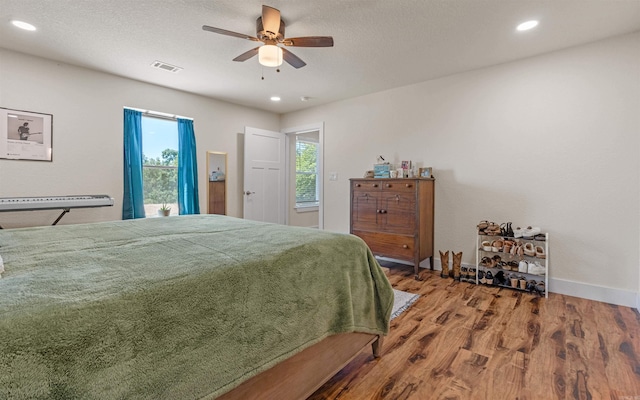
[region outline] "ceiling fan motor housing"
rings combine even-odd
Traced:
[[[281,43],[284,39],[285,29],[285,25],[284,21],[280,18],[280,24],[279,29],[277,34],[273,32],[267,31],[264,28],[262,20],[262,17],[258,17],[256,21],[256,26],[257,38],[264,41],[269,41],[274,40]]]

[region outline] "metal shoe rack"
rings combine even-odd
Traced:
[[[547,299],[548,295],[549,247],[549,233],[544,233],[545,240],[541,240],[522,238],[518,238],[481,234],[477,234],[476,247],[476,264],[475,283],[501,287],[522,291],[541,294]],[[540,258],[535,256],[512,254],[510,252],[498,251],[488,251],[484,249],[483,242],[487,241],[492,242],[499,240],[503,241],[509,240],[523,244],[530,243],[534,246],[541,246],[544,250],[545,258]],[[544,274],[532,274],[528,272],[520,272],[513,264],[519,265],[522,260],[533,263],[538,262],[544,266]],[[512,266],[504,264],[488,267],[482,264],[483,257],[487,257],[493,259],[496,255],[500,257],[502,262],[507,263],[512,262]],[[484,275],[486,281],[487,272],[490,272],[493,277],[493,283],[482,283],[480,279],[480,275]],[[503,280],[499,281],[496,275],[501,276]],[[544,281],[544,287],[540,284]]]

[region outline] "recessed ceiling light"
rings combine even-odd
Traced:
[[[277,96],[273,96],[269,99],[272,101],[275,101],[276,102],[281,100],[281,98]]]
[[[35,31],[36,29],[37,28],[33,25],[22,21],[15,20],[12,20],[11,23],[15,26],[22,29],[30,31]]]
[[[539,24],[539,21],[535,20],[531,20],[522,23],[518,25],[516,29],[519,31],[524,31],[529,30],[535,27]]]

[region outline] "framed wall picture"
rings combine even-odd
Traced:
[[[9,109],[0,107],[0,159],[30,160],[41,161],[52,161],[52,132],[53,116],[49,114],[27,111]]]

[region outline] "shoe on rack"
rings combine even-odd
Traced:
[[[508,237],[508,225],[507,223],[503,223],[501,224],[500,225],[500,235],[504,237]]]
[[[541,246],[535,246],[535,256],[538,258],[545,259],[546,257],[546,253],[543,247]]]
[[[494,276],[494,282],[495,280],[497,284],[501,285],[505,285],[506,279],[505,275],[503,271],[498,271]]]
[[[500,227],[498,224],[491,222],[485,230],[485,234],[488,235],[496,236],[500,235]]]
[[[519,289],[524,290],[526,290],[527,285],[527,281],[523,276],[519,277],[518,285]]]
[[[492,251],[492,249],[491,242],[487,240],[482,242],[482,249],[485,251]]]
[[[521,238],[523,235],[523,231],[524,229],[517,227],[514,231],[514,237],[517,238]]]
[[[523,229],[522,234],[523,238],[532,239],[533,239],[536,235],[541,233],[541,229],[538,227],[533,227],[529,226],[524,230]]]
[[[504,244],[503,251],[505,253],[510,253],[510,252],[512,248],[515,244],[515,242],[510,240],[504,240]]]
[[[479,272],[478,270],[478,279],[480,283],[485,284],[487,283],[486,280],[484,271],[480,270]]]
[[[467,268],[463,266],[460,268],[461,274],[460,281],[465,282],[467,282],[468,281],[468,277]]]
[[[511,222],[507,222],[507,237],[514,237],[514,232],[512,228],[512,224]]]
[[[528,265],[528,274],[537,275],[545,275],[546,269],[545,267],[541,265],[537,260],[534,264],[534,262],[529,262]]]
[[[527,273],[528,271],[528,263],[525,261],[523,260],[519,262],[518,267],[518,272],[523,273]]]
[[[537,283],[535,287],[535,291],[541,296],[544,296],[546,291],[545,282],[543,281],[541,281]]]
[[[501,252],[503,248],[504,242],[501,240],[495,240],[491,243],[492,251],[495,252]]]
[[[512,255],[517,255],[517,253],[521,244],[517,242],[514,242],[514,244],[511,248],[510,253]]]
[[[485,276],[486,284],[488,285],[492,285],[493,283],[494,278],[492,273],[491,271],[487,271]]]
[[[501,257],[498,255],[494,255],[491,260],[491,266],[492,268],[496,268],[501,261]]]
[[[523,251],[524,255],[530,256],[534,256],[536,255],[536,251],[532,243],[525,243]]]
[[[478,232],[478,234],[483,234],[485,233],[485,229],[489,226],[489,222],[485,220],[481,221],[480,222],[477,226]]]
[[[490,268],[492,263],[492,261],[490,257],[483,257],[480,263],[480,265],[484,266],[485,267]]]
[[[546,234],[541,233],[534,236],[534,240],[539,241],[546,241]]]
[[[468,273],[468,279],[469,283],[477,284],[476,283],[476,272],[477,274],[476,268],[469,268]]]
[[[537,284],[538,283],[534,280],[529,280],[526,285],[526,290],[532,292],[534,291]]]

